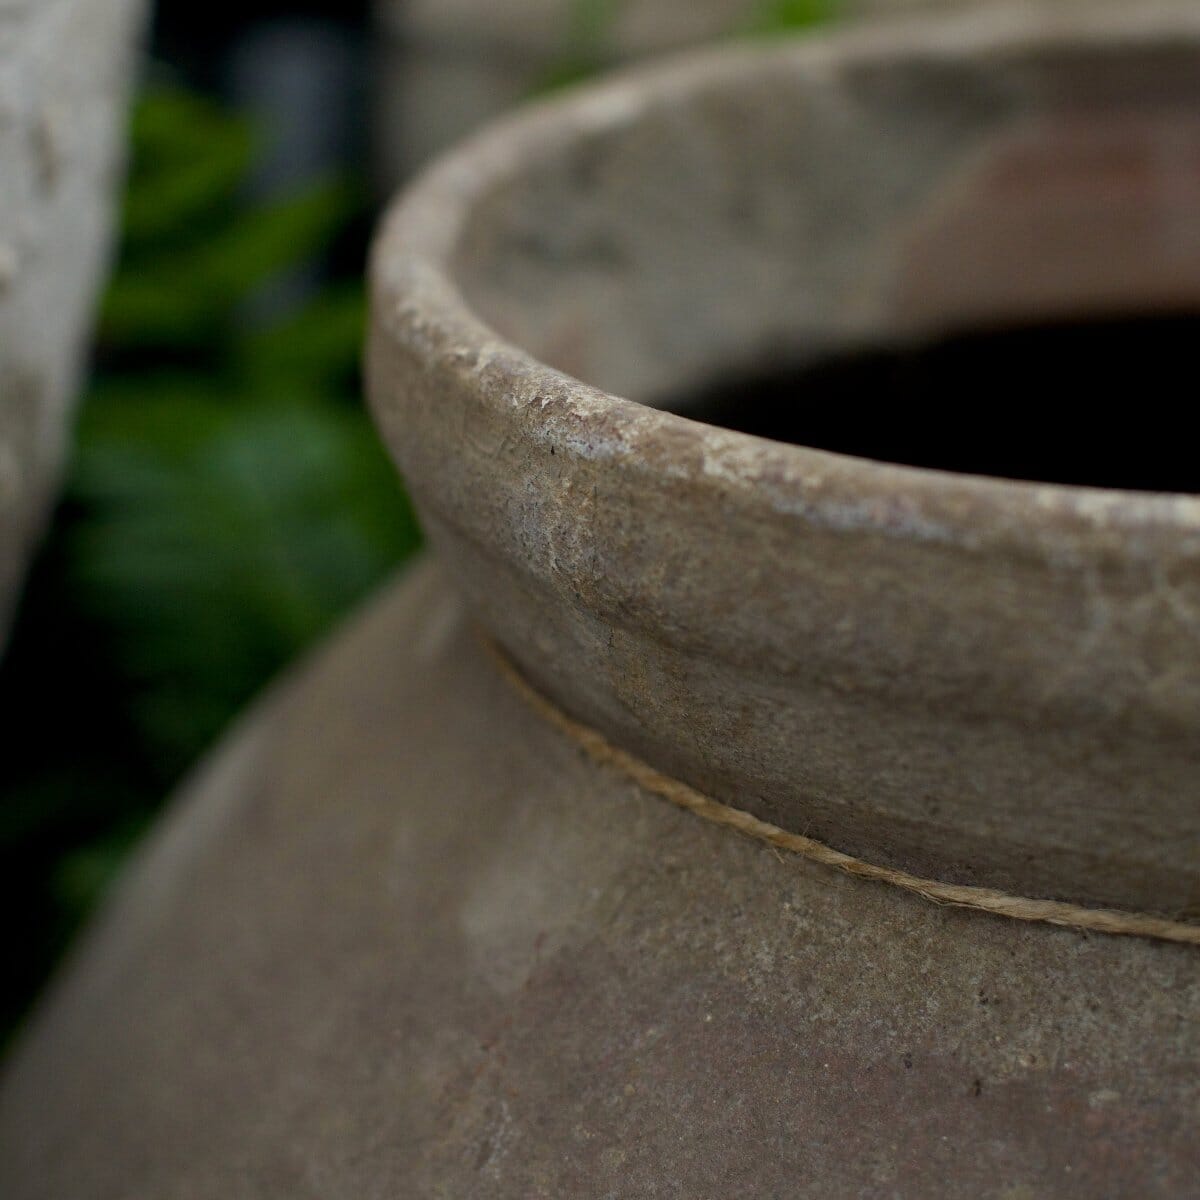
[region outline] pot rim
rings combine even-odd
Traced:
[[[816,72],[902,56],[929,60],[997,57],[1089,40],[1157,43],[1171,38],[1200,43],[1200,7],[1177,0],[1156,0],[1151,6],[1084,7],[1080,16],[1001,7],[954,15],[928,14],[885,20],[772,43],[720,46],[622,70],[566,96],[542,101],[491,123],[424,171],[390,206],[370,251],[372,317],[378,332],[437,368],[472,380],[467,392],[496,415],[520,413],[520,436],[635,473],[663,473],[720,494],[736,490],[742,503],[758,501],[776,513],[796,512],[811,521],[968,543],[976,548],[996,540],[1008,546],[1042,536],[1094,544],[1098,534],[1108,550],[1146,535],[1200,535],[1200,495],[981,476],[952,470],[890,463],[736,432],[613,394],[548,365],[501,335],[474,311],[455,278],[454,257],[476,201],[491,187],[585,131],[600,132],[630,124],[647,108],[769,64]],[[675,450],[664,462],[663,445]]]
[[[479,207],[527,170],[588,137],[659,119],[661,110],[771,71],[839,84],[838,69],[911,64],[919,68],[1024,67],[1049,51],[1130,51],[1134,60],[1200,56],[1200,6],[1156,0],[1136,13],[1088,7],[1085,18],[1005,9],[883,23],[768,47],[732,46],[647,67],[499,122],[444,159],[393,206],[373,250],[369,396],[392,454],[405,472],[424,526],[477,620],[536,690],[614,745],[707,796],[861,859],[926,878],[1166,916],[1190,909],[1196,894],[1196,588],[1200,581],[1200,497],[999,479],[877,462],[731,431],[618,397],[549,366],[498,334],[471,305],[463,265]]]

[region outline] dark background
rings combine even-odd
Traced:
[[[0,900],[9,976],[0,991],[0,1032],[7,1040],[68,940],[177,780],[262,686],[414,550],[418,538],[402,492],[362,409],[358,373],[363,317],[362,274],[373,205],[365,173],[370,88],[366,4],[247,1],[234,9],[168,0],[159,7],[132,119],[132,156],[118,263],[102,308],[93,365],[60,507],[27,588],[0,677],[0,721],[5,743],[0,816]]]
[[[0,991],[0,1048],[9,1040],[60,955],[174,787],[255,696],[416,550],[420,538],[399,482],[363,411],[359,371],[365,312],[363,278],[367,242],[382,198],[370,173],[373,44],[368,4],[313,0],[251,0],[232,6],[161,0],[131,118],[131,157],[115,268],[102,305],[61,505],[31,575],[0,673],[0,723],[5,740],[0,792],[0,919],[9,971]],[[607,60],[603,41],[620,0],[566,0],[568,40],[531,91],[545,91],[584,80]],[[746,0],[746,23],[729,34],[772,36],[835,15],[835,0]]]

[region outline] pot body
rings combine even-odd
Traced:
[[[104,272],[110,241],[112,208],[119,177],[126,100],[144,7],[142,0],[11,0],[0,8],[0,646],[27,556],[54,497],[95,296]]]
[[[480,646],[457,593],[429,563],[400,582],[244,722],[175,805],[17,1051],[0,1104],[0,1189],[10,1200],[115,1200],[132,1194],[192,1200],[361,1200],[372,1197],[912,1197],[1189,1197],[1200,1172],[1200,969],[1194,948],[1033,926],[935,906],[894,889],[852,880],[699,822],[592,762],[517,699]]]

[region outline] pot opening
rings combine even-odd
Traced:
[[[832,355],[800,367],[732,378],[664,405],[698,420],[770,439],[892,463],[1032,481],[1153,491],[1200,493],[1200,460],[1177,415],[1185,412],[1200,333],[1200,315],[1096,320],[974,332],[909,346]]]
[[[561,121],[554,136],[537,136],[477,199],[456,249],[455,274],[469,305],[501,334],[549,366],[618,396],[770,438],[882,460],[1013,478],[1161,491],[1200,491],[1200,473],[1166,415],[1191,372],[1200,308],[1200,49],[1170,37],[1052,46],[1018,40],[1001,54],[971,51],[848,57],[836,71],[804,69],[803,49],[763,55],[754,70],[716,71],[674,93],[666,85],[615,120]]]

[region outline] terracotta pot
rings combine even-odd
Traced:
[[[581,53],[608,67],[673,50],[741,37],[771,9],[770,0],[638,0],[637,4],[588,0],[374,0],[377,33],[376,146],[379,173],[385,185],[394,185],[435,154],[477,128],[482,121],[530,98],[574,66]],[[831,0],[813,12],[825,11],[839,21],[894,14],[907,10],[964,8],[980,0]],[[1095,0],[1026,0],[1049,9]]]
[[[1042,27],[1028,15],[915,26],[778,49],[732,51],[626,81],[490,133],[441,166],[393,212],[376,253],[372,400],[438,552],[484,625],[548,697],[674,777],[865,858],[967,883],[1171,914],[1200,902],[1195,816],[1200,795],[1200,500],[915,471],[742,436],[650,407],[740,374],[856,346],[909,342],[964,327],[1134,310],[1200,309],[1200,122],[1191,8]]]
[[[436,153],[478,127],[482,121],[530,97],[584,49],[610,64],[726,36],[745,20],[753,5],[745,0],[645,0],[635,5],[614,5],[607,13],[583,0],[376,0],[377,52],[377,155],[383,183],[393,186]]]
[[[1185,924],[1197,896],[1200,502],[1190,497],[1019,482],[887,465],[734,433],[647,406],[740,372],[853,344],[897,343],[973,323],[1200,303],[1200,246],[1187,235],[1200,179],[1200,10],[1158,4],[1051,23],[1020,13],[862,32],[774,50],[731,50],[637,75],[492,131],[442,164],[393,212],[375,252],[371,398],[422,512],[436,552],[254,713],[179,802],[20,1047],[0,1101],[0,1183],[10,1197],[728,1196],[1188,1197],[1200,1176],[1200,946],[994,917],[842,874],[678,810],[644,785],[649,770],[857,858],[935,881]],[[570,735],[520,693],[480,643],[482,628],[550,704],[595,732]]]
[[[97,287],[103,276],[110,240],[114,181],[120,165],[126,97],[145,6],[141,0],[1,0],[0,5],[0,651],[25,562],[54,498]]]

